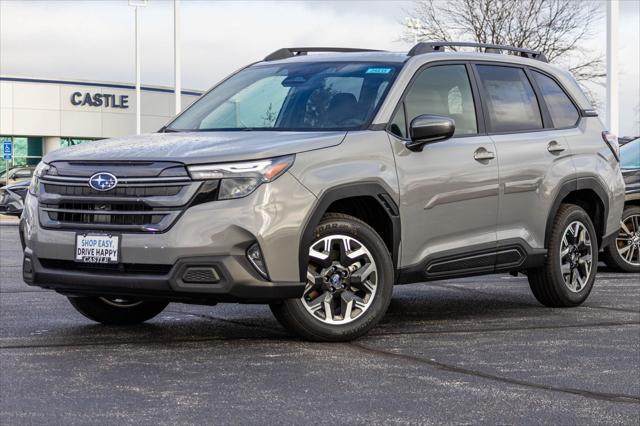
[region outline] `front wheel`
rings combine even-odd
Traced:
[[[303,296],[299,299],[291,299],[270,305],[272,311],[279,322],[289,330],[309,340],[318,341],[347,341],[352,340],[364,334],[379,322],[386,312],[392,295],[394,274],[392,261],[387,248],[380,236],[369,226],[360,220],[347,215],[330,213],[326,215],[314,233],[315,239],[309,248],[309,263],[307,269],[307,281]]]
[[[589,216],[583,209],[576,205],[562,203],[555,218],[549,239],[547,257],[542,267],[528,271],[528,276],[530,287],[537,300],[545,306],[554,307],[569,307],[579,305],[585,301],[592,289],[595,280],[598,258],[598,243],[595,229]]]
[[[164,310],[169,302],[157,301],[136,300],[110,297],[68,297],[69,301],[75,309],[87,318],[106,325],[132,325],[141,323],[154,317]]]
[[[603,251],[605,264],[610,267],[618,271],[634,273],[640,272],[640,206],[631,205],[624,209],[621,220],[621,228],[614,242],[608,245]]]

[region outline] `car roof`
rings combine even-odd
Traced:
[[[287,58],[276,60],[258,62],[258,64],[274,64],[289,63],[312,62],[379,62],[396,63],[400,64],[406,61],[408,57],[406,52],[370,51],[364,51],[362,52],[338,52],[316,53],[305,55],[298,55]]]
[[[439,51],[417,54],[412,56],[405,52],[373,51],[359,51],[357,52],[338,52],[316,53],[296,55],[287,58],[257,62],[251,66],[257,66],[277,64],[325,62],[377,62],[403,65],[404,69],[413,72],[418,68],[430,62],[459,60],[464,61],[489,62],[507,65],[512,64],[531,67],[542,71],[554,76],[573,97],[581,108],[586,109],[592,108],[591,102],[587,98],[571,74],[567,71],[550,64],[548,62],[512,54],[476,52]]]
[[[449,51],[425,53],[411,56],[406,52],[374,51],[363,51],[361,52],[328,52],[297,55],[282,59],[257,62],[255,65],[270,64],[298,63],[313,62],[377,62],[396,63],[401,64],[410,61],[429,62],[439,60],[465,60],[488,61],[523,64],[539,67],[543,64],[556,69],[545,62],[516,55],[509,54],[470,52],[461,52]]]

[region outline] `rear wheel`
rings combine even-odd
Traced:
[[[548,252],[544,266],[527,272],[531,290],[538,301],[544,305],[551,307],[567,307],[579,305],[585,301],[592,289],[596,274],[598,257],[597,237],[591,220],[587,213],[579,206],[568,204],[562,204],[559,209],[555,219],[548,244]]]
[[[621,228],[615,241],[608,245],[603,251],[605,263],[613,269],[624,272],[640,272],[640,206],[629,206],[624,209],[621,220]]]
[[[289,330],[309,340],[320,341],[347,341],[359,337],[376,325],[386,312],[391,298],[393,286],[393,265],[387,248],[377,233],[365,223],[351,216],[331,213],[326,215],[315,231],[315,239],[309,248],[309,260],[306,285],[303,295],[300,299],[291,299],[271,305],[271,309],[277,319]]]
[[[76,310],[89,319],[107,325],[129,325],[138,324],[148,320],[154,317],[164,310],[169,302],[139,300],[109,297],[68,297],[69,301]]]

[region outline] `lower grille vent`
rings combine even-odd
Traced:
[[[216,283],[220,281],[220,279],[217,273],[214,268],[210,267],[189,267],[184,274],[182,279],[184,283],[203,284]]]
[[[133,264],[129,263],[119,264],[99,264],[81,263],[67,260],[49,259],[39,259],[39,261],[44,268],[51,269],[59,269],[85,271],[99,273],[124,273],[162,275],[167,275],[170,271],[173,265],[153,264]]]

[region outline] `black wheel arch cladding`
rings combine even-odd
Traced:
[[[397,265],[397,260],[399,252],[401,224],[398,206],[387,190],[379,182],[359,182],[341,185],[327,189],[323,192],[311,214],[307,218],[302,235],[301,235],[299,255],[299,266],[300,280],[306,281],[306,270],[308,262],[308,251],[307,249],[313,240],[314,232],[331,205],[338,201],[361,197],[368,197],[376,201],[386,214],[391,226],[391,247],[390,251],[392,258],[394,269]]]
[[[579,178],[572,178],[562,183],[557,193],[553,203],[548,213],[545,231],[545,248],[549,247],[549,240],[554,220],[562,203],[570,203],[578,205],[584,209],[591,218],[595,229],[598,243],[601,244],[606,229],[606,225],[609,209],[609,199],[606,191],[601,183],[594,177],[583,177]],[[590,213],[581,202],[591,202],[582,194],[593,193],[599,202],[595,204],[595,210]]]

